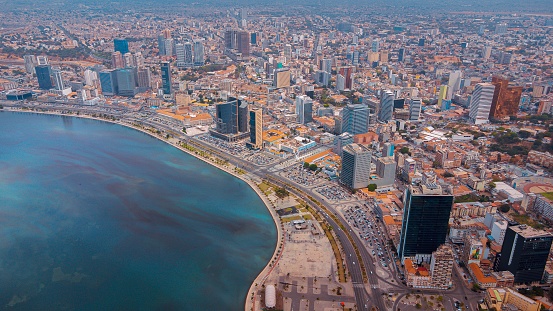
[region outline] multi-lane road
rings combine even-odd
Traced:
[[[344,258],[352,283],[358,310],[368,310],[375,308],[382,311],[387,309],[383,295],[394,292],[400,295],[393,305],[389,305],[393,311],[397,309],[399,298],[414,290],[403,285],[395,272],[395,268],[391,263],[386,278],[378,275],[378,263],[365,246],[363,240],[357,235],[355,230],[336,208],[336,204],[329,203],[320,195],[311,189],[290,181],[279,175],[278,172],[284,168],[284,164],[280,170],[275,169],[276,164],[268,166],[256,166],[243,159],[225,152],[203,141],[180,134],[181,128],[175,128],[168,124],[164,124],[153,121],[150,113],[146,113],[148,118],[140,117],[137,112],[127,111],[116,111],[117,117],[128,121],[138,122],[149,125],[170,133],[174,135],[178,133],[180,139],[212,153],[238,167],[244,168],[251,174],[261,178],[267,178],[273,183],[286,188],[291,192],[302,199],[324,217],[328,224],[332,226],[345,254]],[[447,310],[454,310],[453,301],[458,300],[466,304],[469,310],[477,310],[477,303],[482,294],[475,293],[465,288],[462,278],[454,268],[454,282],[457,286],[449,291],[422,290],[423,293],[443,295],[446,299],[450,299],[451,309],[444,300]],[[106,113],[93,107],[64,105],[68,111],[84,113]],[[364,280],[360,260],[362,261],[368,280],[368,287]],[[392,262],[393,258],[385,246],[385,239],[383,245],[384,252]],[[323,205],[326,211],[310,199],[315,198]],[[7,103],[3,102],[4,106],[17,106],[22,104]],[[360,258],[356,254],[356,247],[359,252]],[[289,160],[285,159],[280,161],[280,164]],[[385,232],[382,227],[380,227],[380,232]],[[345,233],[341,228],[350,231]],[[54,109],[53,105],[47,108]],[[374,224],[378,225],[373,217]],[[361,201],[355,204],[361,205]],[[328,215],[328,211],[333,215]]]

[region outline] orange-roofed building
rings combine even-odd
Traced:
[[[485,276],[479,266],[475,263],[471,263],[468,265],[468,269],[470,274],[473,278],[476,283],[481,288],[489,288],[496,287],[497,285],[497,279],[492,276]]]
[[[431,286],[431,277],[427,269],[415,265],[410,258],[406,258],[404,261],[405,270],[406,274],[406,279],[407,285],[416,288],[427,288]]]
[[[373,132],[366,132],[368,133],[354,135],[354,142],[358,144],[366,145],[370,144],[374,141],[378,141],[378,134],[377,134]]]

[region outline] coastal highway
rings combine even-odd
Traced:
[[[372,306],[371,300],[365,288],[362,272],[353,246],[350,242],[347,236],[340,227],[340,225],[334,221],[334,219],[325,212],[319,208],[319,206],[309,199],[305,194],[300,192],[293,188],[289,187],[288,183],[275,176],[271,176],[267,175],[268,179],[273,183],[281,187],[285,187],[286,189],[302,199],[319,213],[324,216],[329,225],[333,228],[336,235],[342,246],[345,256],[344,260],[348,268],[353,286],[358,311],[359,310],[369,311]],[[378,309],[382,311],[387,309]]]

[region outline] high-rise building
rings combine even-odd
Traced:
[[[383,144],[383,145],[381,153],[382,153],[382,157],[389,157],[394,155],[395,146],[393,143],[387,142]]]
[[[59,68],[54,68],[56,69],[52,69],[52,79],[53,77],[54,85],[55,89],[60,91],[64,89],[64,84],[63,79],[61,73],[61,69]]]
[[[454,93],[455,93],[461,89],[462,71],[458,70],[456,71],[450,72],[448,84],[448,90],[447,97],[444,99],[450,99],[452,98]]]
[[[136,67],[135,60],[134,56],[130,53],[125,53],[123,56],[123,61],[124,67]]]
[[[115,74],[118,88],[117,91],[117,95],[122,96],[128,96],[130,97],[136,95],[138,92],[135,76],[136,76],[135,68],[126,68],[122,69],[115,70]]]
[[[526,225],[510,226],[506,231],[504,241],[500,255],[496,260],[496,271],[510,271],[515,277],[515,283],[528,283],[541,281],[553,240],[553,235],[545,231],[540,231]]]
[[[340,67],[338,71],[340,75],[342,75],[343,76],[345,80],[344,85],[344,89],[352,90],[353,88],[353,77],[354,71],[353,73],[354,67],[352,66],[342,66],[344,67]]]
[[[37,64],[37,60],[35,56],[36,55],[24,55],[24,57],[25,69],[27,73],[34,73],[35,71],[34,69]]]
[[[113,40],[114,44],[114,52],[119,52],[123,55],[127,53],[129,53],[129,45],[127,40],[125,39],[116,38]]]
[[[389,52],[386,50],[382,50],[381,52],[380,50],[380,54],[379,61],[382,63],[388,63],[389,56]]]
[[[249,33],[246,31],[238,31],[236,35],[236,43],[238,52],[241,53],[243,57],[248,57],[250,54],[250,42]]]
[[[385,122],[392,120],[393,115],[394,99],[394,93],[389,90],[387,90],[382,92],[380,103],[378,118],[380,121]]]
[[[257,45],[257,33],[251,33],[250,36],[250,43],[253,45]]]
[[[37,63],[37,65],[49,65],[49,61],[47,56],[38,56],[36,57]]]
[[[415,256],[419,260],[428,262],[432,253],[437,250],[440,245],[445,243],[448,230],[449,219],[454,197],[450,194],[444,194],[442,187],[431,180],[428,180],[419,186],[410,185],[405,191],[404,198],[404,207],[402,225],[398,250],[398,255],[402,260],[406,257],[411,257]]]
[[[375,184],[380,187],[390,186],[394,184],[395,180],[396,171],[397,165],[395,161],[393,156],[387,156],[383,155],[382,157],[377,157],[375,162],[376,164],[376,173],[379,178],[370,180],[368,184]]]
[[[439,90],[437,106],[441,108],[442,106],[442,102],[447,99],[448,90],[448,86],[446,85],[441,85]]]
[[[162,84],[163,94],[167,95],[171,95],[172,91],[171,70],[169,62],[162,62],[161,65],[161,72]]]
[[[98,76],[95,70],[94,72],[93,70],[88,69],[84,71],[85,85],[93,86],[94,85],[96,80],[98,80]]]
[[[290,86],[290,72],[288,68],[279,68],[274,71],[274,75],[273,79],[274,79],[273,83],[273,87],[277,89]]]
[[[418,120],[420,117],[421,110],[422,106],[422,103],[420,99],[416,98],[410,100],[409,111],[409,120],[414,121]]]
[[[319,67],[321,71],[325,71],[326,72],[331,73],[332,69],[332,60],[331,58],[321,59],[320,62]]]
[[[475,124],[480,124],[487,123],[489,120],[490,111],[494,94],[495,86],[489,83],[478,83],[475,87],[474,91],[471,98],[469,109],[469,117],[471,121]]]
[[[400,48],[398,51],[398,62],[403,62],[405,57],[405,48]]]
[[[245,101],[239,101],[238,112],[238,132],[244,133],[248,132],[248,128],[249,108],[249,104]]]
[[[289,62],[292,58],[292,46],[290,44],[286,44],[284,47],[284,56],[286,60],[286,62]]]
[[[430,268],[432,276],[432,287],[440,289],[449,289],[452,285],[452,271],[454,263],[454,256],[453,251],[451,247],[446,245],[440,245],[437,250],[432,253]]]
[[[118,68],[122,68],[124,67],[124,63],[122,55],[122,54],[118,51],[112,53],[111,58],[112,68],[116,69]]]
[[[99,72],[99,77],[101,85],[102,90],[102,94],[105,96],[109,96],[116,95],[118,91],[117,84],[116,75],[114,70],[111,70],[107,71],[103,71]]]
[[[348,187],[352,189],[358,189],[368,186],[370,175],[371,159],[372,155],[370,150],[364,146],[359,144],[353,143],[343,147],[342,152],[342,167],[340,177],[341,182]]]
[[[519,105],[522,94],[523,86],[509,86],[509,80],[501,77],[494,76],[491,83],[495,86],[495,88],[491,105],[489,117],[493,119],[499,119],[511,116],[516,116],[519,109]]]
[[[192,44],[190,42],[186,42],[181,44],[176,44],[176,45],[177,67],[182,68],[192,67],[194,65],[193,58]]]
[[[495,32],[497,34],[503,34],[507,33],[507,24],[505,23],[498,23],[497,25],[496,23]]]
[[[488,60],[489,59],[491,55],[492,47],[490,46],[484,46],[482,50],[482,57],[484,60]]]
[[[336,79],[336,90],[339,92],[341,92],[345,90],[345,85],[346,83],[345,78],[343,75],[339,74],[337,74]]]
[[[341,133],[347,132],[353,135],[367,133],[368,129],[370,110],[366,105],[360,104],[348,104],[341,112]]]
[[[53,88],[53,85],[51,77],[51,69],[50,65],[39,65],[35,66],[35,71],[40,90],[41,89],[46,90]]]
[[[165,48],[164,48],[166,57],[167,56],[173,56],[175,53],[175,44],[174,39],[170,38],[169,39],[165,39],[164,42]]]
[[[134,63],[136,67],[143,67],[144,65],[144,58],[141,52],[136,52],[134,55]]]
[[[147,68],[141,68],[137,70],[137,84],[141,91],[146,90],[151,88],[151,77],[150,70]]]
[[[225,48],[228,49],[236,49],[237,47],[236,31],[231,29],[227,29],[225,32],[224,36]]]
[[[250,132],[250,142],[249,146],[254,149],[261,149],[263,146],[263,114],[261,108],[255,108],[250,111],[249,123],[250,127],[249,126]]]
[[[342,153],[343,147],[348,145],[354,143],[354,136],[347,132],[342,133],[342,134],[335,136],[334,141],[333,148],[333,152],[338,155],[342,157]]]
[[[305,95],[300,95],[296,97],[296,107],[295,107],[297,118],[298,123],[305,124],[312,122],[313,122],[312,110],[313,102],[311,98]]]
[[[194,66],[202,66],[205,64],[204,55],[204,50],[203,41],[201,40],[195,40],[194,43]]]
[[[236,134],[240,132],[248,132],[248,104],[240,100],[229,96],[229,101],[225,103],[217,104],[216,107],[216,131],[221,134]]]
[[[378,53],[379,51],[379,41],[378,39],[374,39],[371,43],[371,51],[375,53]]]
[[[423,47],[425,46],[425,38],[420,38],[418,42],[418,46]]]
[[[161,36],[158,36],[158,45],[159,55],[162,56],[166,55],[165,44],[165,39],[163,35],[159,35]]]

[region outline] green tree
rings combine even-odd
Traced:
[[[399,153],[411,155],[411,153],[408,147],[402,147],[399,151],[401,152]]]
[[[497,188],[496,187],[496,185],[493,181],[488,184],[491,189]]]
[[[316,171],[318,168],[319,167],[315,164],[311,164],[310,166],[309,164],[309,169],[312,171]]]
[[[375,184],[369,184],[367,188],[369,191],[373,192],[377,189],[377,185]]]
[[[504,204],[499,207],[501,208],[499,208],[502,213],[506,213],[510,211],[511,208],[509,204]]]
[[[310,164],[308,162],[304,162],[303,165],[304,168],[307,169],[309,168]]]

